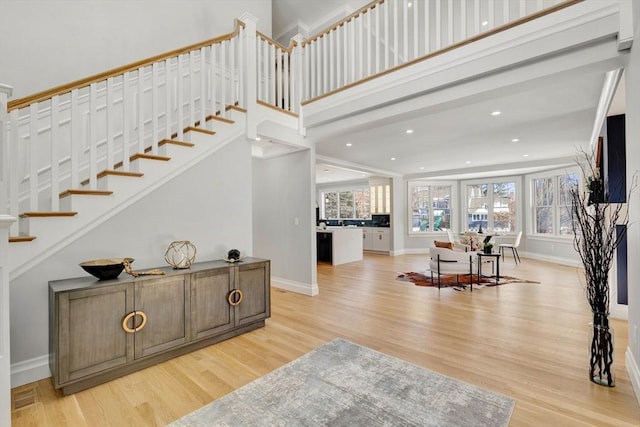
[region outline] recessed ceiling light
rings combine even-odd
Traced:
[[[527,157],[530,155],[528,154],[524,154],[523,157]]]
[[[261,141],[261,138],[260,137],[256,137],[255,140],[257,141]]]
[[[397,159],[395,157],[391,157],[390,161],[391,160],[394,161]]]
[[[484,21],[480,24],[483,26],[487,26],[488,25],[488,21]]]
[[[412,134],[414,131],[411,129],[407,129],[406,132],[408,134]]]
[[[347,148],[348,147],[350,147],[354,144],[350,143],[346,143]]]
[[[501,112],[499,111],[494,111],[490,114],[493,116],[497,116],[501,114]]]
[[[514,138],[513,137],[512,142],[519,142],[519,139],[518,138]]]
[[[420,170],[424,170],[426,168],[422,167],[419,167]]]
[[[471,164],[471,161],[467,161],[464,163],[468,164]]]
[[[361,174],[362,177],[366,177],[366,174]]]
[[[409,9],[411,6],[412,8],[412,4],[410,1],[408,4]]]

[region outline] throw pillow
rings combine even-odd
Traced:
[[[434,240],[434,243],[435,247],[444,248],[453,249],[453,245],[452,243],[447,241],[448,242]]]

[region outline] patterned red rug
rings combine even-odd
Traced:
[[[417,286],[438,287],[437,275],[434,274],[432,283],[430,272],[423,273],[411,272],[402,273],[397,276],[397,280],[411,282]],[[462,290],[469,285],[469,274],[465,275],[459,275],[456,279],[456,275],[444,275],[440,277],[440,284],[441,288],[448,287],[452,287],[457,290]],[[477,283],[477,275],[472,275],[474,287],[496,286],[495,280],[495,276],[482,276],[480,279],[480,284]],[[501,276],[498,285],[510,283],[541,283],[535,281],[525,280],[510,276]]]

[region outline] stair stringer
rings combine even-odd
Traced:
[[[246,139],[245,114],[235,114],[235,123],[222,125],[215,135],[198,132],[189,132],[189,142],[196,144],[192,147],[175,148],[170,161],[163,163],[162,167],[155,165],[145,168],[144,164],[140,165],[144,176],[133,178],[126,184],[121,180],[117,188],[112,188],[114,193],[97,201],[93,198],[86,200],[79,199],[74,201],[74,206],[78,206],[78,213],[75,217],[65,218],[42,218],[40,225],[33,225],[37,237],[34,241],[11,245],[8,255],[9,280],[14,280],[56,252],[68,245],[144,197],[164,184],[205,159],[228,144],[241,139]]]

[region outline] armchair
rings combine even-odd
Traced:
[[[456,275],[457,284],[459,282],[459,275],[469,275],[469,281],[472,292],[473,288],[473,271],[475,263],[475,254],[464,252],[455,251],[447,248],[430,247],[430,265],[431,277],[432,283],[434,272],[437,276],[437,281],[439,290],[441,285],[440,278],[441,275]]]

